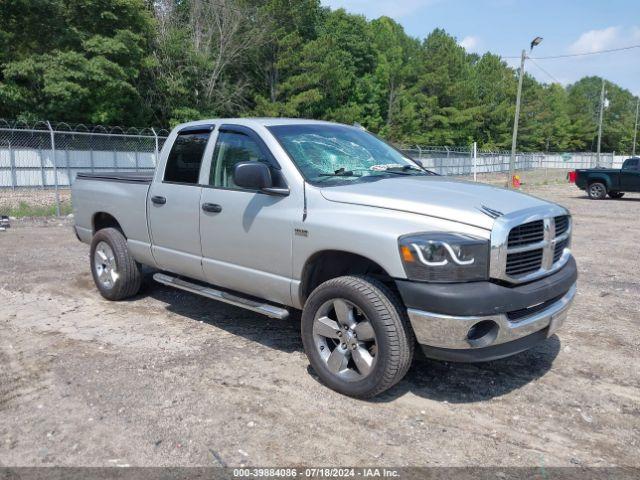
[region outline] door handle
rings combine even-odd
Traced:
[[[209,203],[206,203],[202,204],[202,210],[206,212],[216,213],[220,213],[222,210],[222,206],[218,204]]]
[[[151,200],[154,204],[160,205],[162,205],[166,204],[166,198],[162,196],[153,196],[152,195]]]

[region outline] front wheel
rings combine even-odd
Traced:
[[[614,199],[618,199],[623,197],[624,196],[624,192],[614,191],[610,191],[608,194],[610,198]]]
[[[601,200],[605,198],[607,194],[607,190],[605,185],[600,182],[594,182],[589,185],[588,192],[589,198],[594,199]]]
[[[327,281],[315,289],[306,302],[302,316],[302,338],[306,354],[315,372],[327,386],[345,395],[361,398],[370,398],[390,388],[402,379],[410,366],[414,354],[415,339],[404,308],[396,295],[382,283],[370,277],[344,276]]]
[[[114,228],[105,228],[97,232],[92,239],[90,253],[91,269],[94,281],[102,296],[109,300],[122,300],[137,294],[140,289],[142,278],[140,266],[133,258],[128,250],[126,239],[120,231]]]

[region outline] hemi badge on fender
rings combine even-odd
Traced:
[[[309,233],[308,230],[303,229],[295,228],[294,233],[295,231],[295,235],[304,237],[308,237]]]

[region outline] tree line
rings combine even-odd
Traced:
[[[257,116],[305,117],[360,124],[396,143],[457,146],[476,141],[483,148],[505,149],[510,147],[518,73],[498,55],[468,53],[445,30],[435,29],[423,40],[406,35],[401,25],[386,16],[370,21],[362,16],[322,7],[317,0],[5,0],[0,3],[0,117],[28,121],[44,119],[99,124],[169,127],[183,121],[212,117]],[[565,87],[556,83],[545,84],[526,74],[524,81],[518,148],[529,151],[591,151],[596,147],[601,78],[592,76]],[[607,81],[608,108],[604,112],[603,151],[631,152],[636,98],[627,90]]]

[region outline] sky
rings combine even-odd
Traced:
[[[598,51],[640,44],[640,5],[637,0],[399,0],[321,0],[324,5],[333,8],[343,8],[352,13],[364,14],[369,20],[385,15],[399,22],[409,35],[423,39],[435,28],[442,28],[455,37],[467,51],[481,54],[487,51],[507,57],[518,57],[505,60],[512,66],[517,66],[522,49],[529,49],[530,41],[537,36],[543,37],[543,41],[530,55],[535,60],[526,62],[525,70],[541,81],[547,83],[559,82],[566,86],[585,76],[597,75],[612,81],[640,96],[640,48],[611,53],[559,59],[535,59],[539,57]]]

